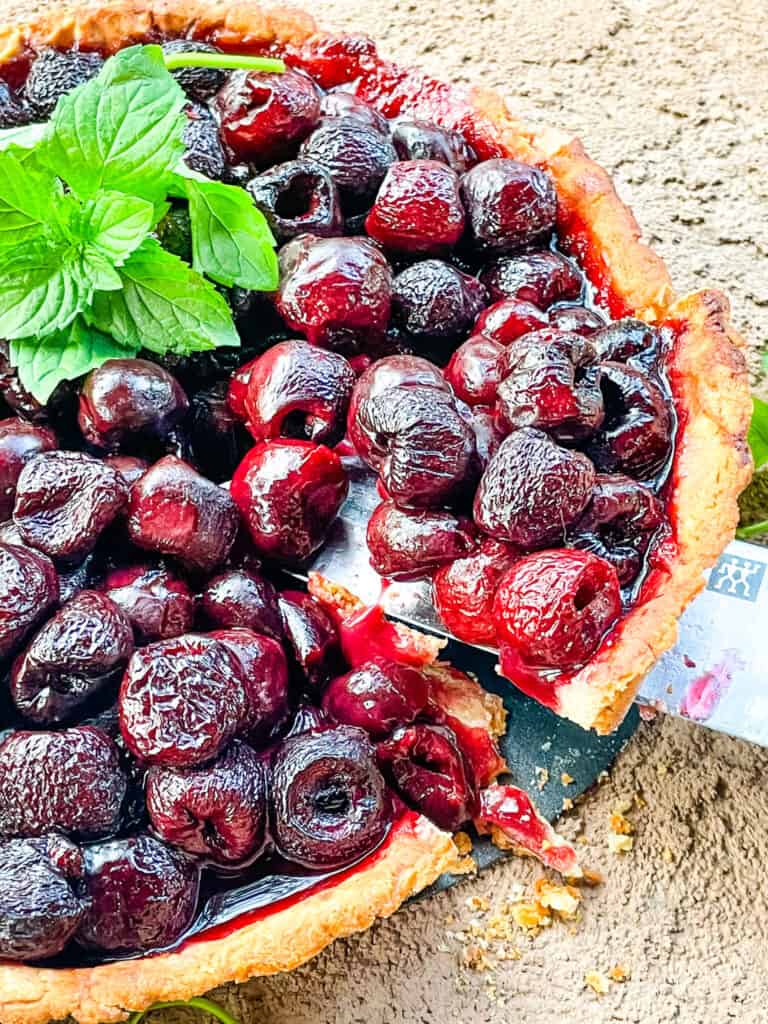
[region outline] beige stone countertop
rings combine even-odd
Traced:
[[[521,955],[482,972],[462,965],[467,946],[451,935],[491,916],[467,905],[495,907],[542,874],[534,863],[514,858],[443,895],[412,904],[363,935],[339,942],[310,964],[286,976],[258,980],[214,995],[244,1024],[438,1024],[459,1019],[478,1024],[764,1024],[768,1017],[768,882],[768,752],[674,719],[660,718],[641,727],[606,781],[565,818],[564,832],[584,836],[583,860],[604,875],[604,884],[587,891],[578,924],[556,923],[533,939],[518,930],[512,943]],[[574,131],[584,139],[591,154],[609,169],[652,243],[667,260],[679,291],[715,284],[731,294],[736,321],[756,348],[768,338],[768,11],[764,0],[491,0],[368,0],[306,0],[322,25],[366,31],[377,39],[383,52],[454,81],[472,81],[501,90],[521,116]],[[635,827],[633,851],[619,855],[608,851],[610,813],[639,797],[627,814]],[[585,974],[622,965],[632,976],[599,996],[584,984]],[[22,0],[0,0],[0,11],[18,16],[35,6]],[[194,1019],[181,1011],[154,1016],[165,1024]]]

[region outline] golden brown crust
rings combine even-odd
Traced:
[[[580,143],[558,132],[538,132],[515,121],[497,95],[476,90],[471,97],[477,112],[491,121],[506,152],[548,167],[559,190],[562,232],[579,256],[591,258],[587,268],[616,315],[630,311],[653,323],[675,321],[680,332],[672,367],[672,383],[681,423],[681,436],[675,461],[672,501],[676,545],[666,571],[655,576],[649,599],[631,612],[610,644],[561,693],[560,712],[587,727],[609,732],[621,719],[652,662],[675,642],[677,618],[702,585],[702,574],[732,538],[737,519],[736,497],[750,477],[751,463],[745,440],[751,405],[741,340],[729,324],[727,300],[714,291],[676,300],[663,262],[639,241],[640,232],[631,212],[618,198],[608,175],[586,155]],[[373,863],[334,886],[222,938],[191,943],[178,952],[80,970],[54,970],[11,965],[0,966],[0,1019],[6,1024],[36,1024],[71,1014],[84,1024],[124,1019],[129,1010],[142,1009],[157,1000],[189,997],[228,981],[288,970],[309,959],[337,937],[367,928],[378,917],[385,916],[451,866],[457,854],[450,838],[420,818],[416,830],[399,833]],[[299,44],[316,30],[312,17],[291,8],[263,9],[253,4],[124,0],[115,4],[57,7],[27,24],[0,27],[0,64],[44,44],[65,47],[76,44],[109,52],[129,43],[176,35],[207,37],[226,45]]]
[[[267,975],[290,970],[314,956],[336,938],[367,929],[376,919],[390,916],[405,899],[424,888],[460,861],[451,837],[421,817],[413,816],[414,824],[397,829],[383,853],[333,887],[313,893],[293,905],[246,926],[222,938],[189,943],[177,952],[83,969],[49,969],[11,965],[0,966],[0,1020],[5,1024],[40,1024],[72,1015],[83,1024],[124,1020],[129,1011],[143,1009],[158,1001],[190,998],[230,981],[242,982],[255,975]]]

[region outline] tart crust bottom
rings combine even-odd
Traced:
[[[702,575],[732,538],[738,517],[736,500],[752,472],[746,438],[751,406],[742,340],[730,325],[726,298],[712,290],[677,299],[663,262],[639,241],[640,231],[630,210],[618,199],[608,174],[587,156],[580,142],[560,132],[538,131],[516,121],[495,93],[454,88],[449,97],[464,113],[483,120],[503,151],[547,168],[556,182],[560,205],[560,230],[569,246],[585,259],[590,276],[616,316],[630,312],[652,323],[674,323],[679,334],[669,373],[680,424],[670,497],[673,543],[664,568],[656,572],[647,593],[589,665],[560,691],[558,710],[580,724],[607,733],[620,721],[653,660],[675,643],[677,618],[702,585]],[[413,828],[397,831],[380,855],[337,884],[218,939],[197,939],[176,952],[89,968],[59,970],[8,964],[0,966],[0,1019],[7,1024],[38,1024],[70,1014],[85,1024],[118,1020],[157,1001],[190,997],[229,981],[292,969],[316,954],[334,939],[366,928],[378,917],[386,916],[455,863],[457,854],[451,838],[420,817]],[[312,17],[294,9],[265,10],[253,4],[122,0],[114,4],[52,8],[27,24],[0,26],[0,63],[10,61],[29,48],[82,46],[112,52],[127,44],[183,35],[210,39],[225,46],[300,45],[317,31]],[[407,109],[445,123],[452,115],[444,100],[429,90]]]

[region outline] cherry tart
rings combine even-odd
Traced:
[[[367,530],[372,564],[385,579],[430,579],[438,614],[458,639],[498,647],[501,672],[522,690],[586,728],[615,729],[654,659],[675,641],[677,619],[736,528],[738,496],[752,472],[745,437],[751,406],[741,342],[718,291],[676,297],[663,263],[641,242],[635,219],[576,139],[520,124],[493,93],[450,86],[383,59],[366,37],[323,35],[302,12],[214,3],[124,3],[57,9],[33,22],[0,28],[0,129],[46,121],[63,94],[92,78],[113,53],[135,43],[281,57],[287,68],[279,74],[186,66],[174,72],[188,99],[185,161],[194,172],[245,188],[279,243],[279,286],[273,295],[226,290],[243,348],[160,359],[150,353],[109,361],[40,403],[24,390],[0,342],[0,675],[4,692],[0,741],[0,1018],[12,1024],[72,1016],[84,1024],[121,1020],[159,1000],[190,997],[225,982],[294,968],[339,936],[362,930],[461,862],[452,835],[466,827],[527,851],[566,876],[579,876],[575,853],[504,776],[502,702],[438,659],[441,643],[392,624],[337,585],[311,574],[308,591],[287,587],[281,571],[306,564],[326,540],[361,464],[378,477],[381,499]],[[189,259],[190,226],[179,203],[157,228],[158,243]]]

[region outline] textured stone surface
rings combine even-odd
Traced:
[[[643,726],[607,781],[577,810],[565,830],[584,824],[584,861],[605,874],[605,885],[587,891],[583,919],[573,935],[563,924],[518,943],[522,959],[502,964],[493,975],[458,970],[457,945],[446,939],[447,917],[469,922],[468,896],[485,894],[494,902],[520,882],[528,884],[541,873],[531,862],[513,860],[449,893],[414,904],[362,936],[338,943],[314,962],[288,976],[259,980],[215,994],[245,1024],[440,1024],[448,1019],[490,1024],[523,1021],[527,1024],[668,1024],[762,1024],[765,1020],[765,972],[768,965],[768,904],[763,868],[768,852],[768,752],[671,719]],[[445,2],[319,0],[310,5],[324,25],[369,31],[388,53],[454,80],[473,80],[502,90],[520,115],[572,130],[585,138],[590,152],[612,172],[649,238],[667,260],[679,291],[715,284],[731,293],[736,321],[756,347],[768,339],[767,202],[765,110],[768,58],[764,0],[543,0],[525,5],[506,0],[456,0]],[[607,850],[608,815],[619,800],[640,792],[648,806],[629,814],[637,826],[634,852],[618,858]],[[599,998],[582,984],[586,971],[608,970],[618,962],[631,969],[632,979]],[[0,0],[0,10],[20,15],[33,7],[22,0]],[[163,1014],[163,1024],[193,1019],[180,1012]]]

